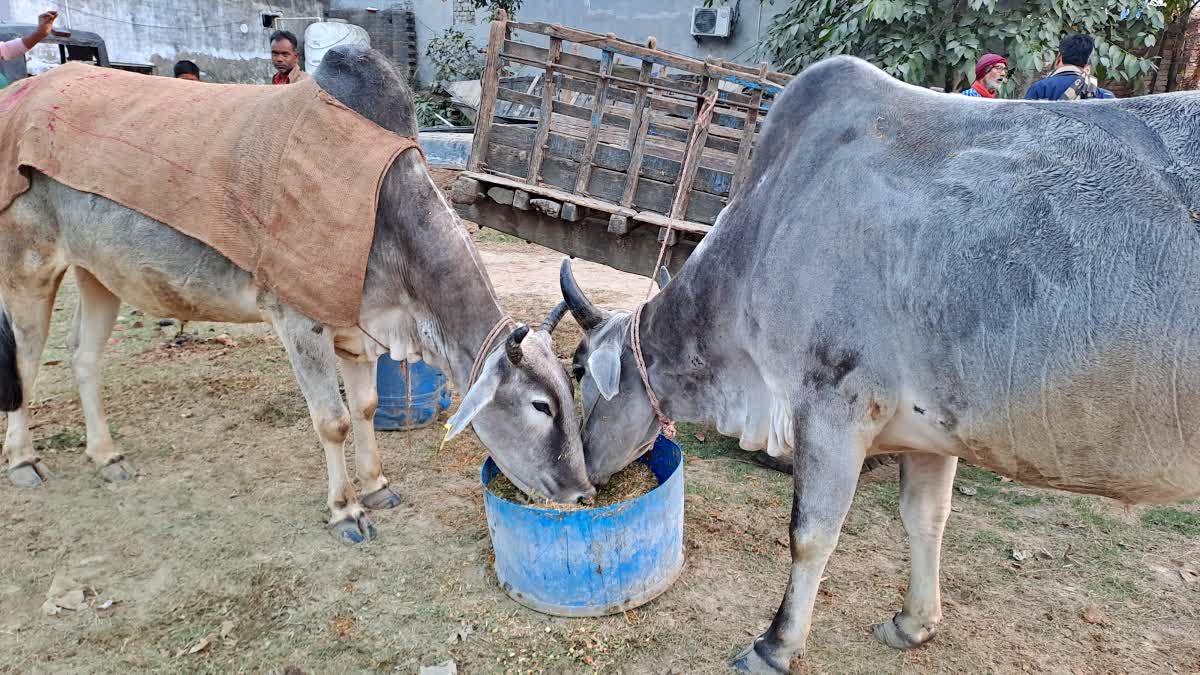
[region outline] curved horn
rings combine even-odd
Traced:
[[[529,331],[528,326],[519,323],[515,330],[509,336],[506,341],[505,348],[506,354],[510,362],[515,366],[520,365],[523,355],[521,348],[521,344]]]
[[[546,318],[542,325],[540,330],[550,333],[554,331],[567,310],[567,305],[566,301],[560,301]]]
[[[569,309],[578,324],[586,331],[592,330],[603,321],[604,316],[591,302],[579,287],[573,275],[569,259],[565,258],[560,269],[560,288]]]
[[[657,284],[660,290],[663,290],[671,282],[671,276],[665,265],[660,267],[656,277]]]

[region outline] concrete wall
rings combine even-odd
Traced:
[[[263,28],[261,16],[264,12],[290,17],[321,17],[327,4],[324,0],[275,0],[271,2],[238,0],[0,0],[0,22],[34,23],[39,12],[49,9],[58,9],[60,17],[56,26],[96,32],[105,39],[110,59],[114,61],[153,64],[158,75],[171,75],[175,60],[189,59],[197,62],[207,80],[221,82],[268,82],[274,71],[271,66],[268,39],[271,30]],[[41,49],[29,59],[31,72],[45,67],[48,60],[57,63],[57,50]],[[279,26],[295,33],[301,38],[309,21],[282,21]]]
[[[689,34],[691,7],[704,5],[704,0],[525,0],[517,16],[518,20],[558,23],[599,33],[614,33],[622,38],[641,41],[652,35],[657,37],[659,48],[699,58],[710,56],[748,64],[757,63],[763,55],[757,53],[757,44],[766,31],[772,17],[790,4],[785,0],[740,0],[740,17],[729,39],[703,38],[698,42]],[[425,54],[430,39],[452,25],[457,14],[460,29],[473,35],[481,48],[485,46],[487,37],[487,11],[478,11],[475,24],[462,25],[463,11],[455,11],[457,3],[453,0],[407,0],[396,4],[412,8],[416,15],[419,58],[418,77],[424,83],[432,78],[432,69]],[[331,8],[338,9],[391,6],[387,0],[331,0]],[[718,0],[717,5],[731,5],[739,0]]]

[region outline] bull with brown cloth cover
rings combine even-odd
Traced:
[[[538,331],[510,325],[465,228],[432,181],[415,140],[417,130],[411,94],[400,74],[374,50],[341,46],[328,53],[311,82],[285,87],[192,83],[69,64],[9,88],[0,100],[0,363],[0,409],[9,412],[4,446],[12,482],[31,487],[50,478],[31,441],[29,404],[57,290],[67,268],[74,268],[80,296],[70,348],[88,433],[86,451],[109,480],[127,479],[133,471],[114,446],[99,397],[99,359],[123,300],[152,313],[183,319],[272,324],[288,354],[325,453],[331,528],[346,541],[360,542],[376,534],[363,509],[393,507],[400,501],[384,475],[373,431],[376,361],[385,352],[397,359],[427,359],[467,391],[455,421],[455,433],[470,424],[503,469],[522,489],[559,501],[586,499],[595,493],[585,473],[570,381],[551,349],[548,331],[561,312]],[[343,443],[353,428],[361,501],[347,472]],[[337,367],[341,368],[350,410],[338,392]]]

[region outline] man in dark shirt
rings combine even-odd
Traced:
[[[1095,98],[1097,93],[1083,69],[1089,62],[1094,46],[1094,40],[1089,36],[1078,34],[1067,35],[1061,42],[1054,72],[1048,77],[1034,83],[1025,94],[1025,99],[1036,100],[1073,100]]]

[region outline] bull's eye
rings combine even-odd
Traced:
[[[535,409],[544,414],[550,416],[552,415],[550,407],[547,402],[541,401],[535,401],[531,403]]]
[[[582,381],[582,380],[586,374],[586,370],[584,366],[580,364],[572,364],[572,375],[577,382]]]

